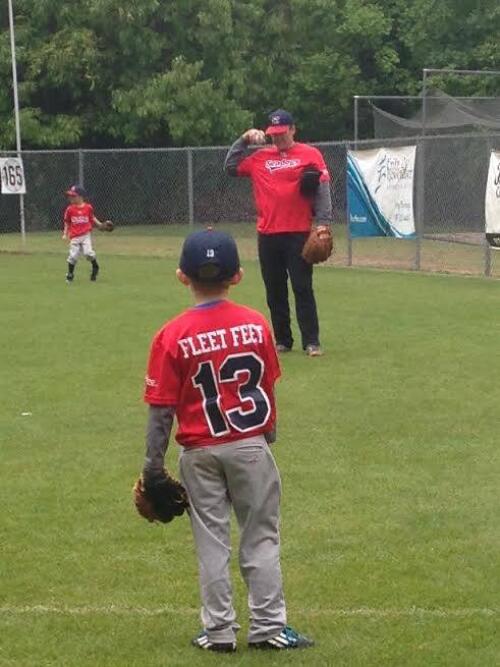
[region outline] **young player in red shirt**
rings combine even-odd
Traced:
[[[321,356],[317,308],[313,288],[313,267],[302,258],[302,250],[313,225],[313,218],[318,225],[330,225],[332,221],[332,210],[329,173],[322,155],[316,147],[295,141],[296,130],[293,117],[289,112],[279,109],[269,115],[270,124],[265,133],[255,129],[248,130],[232,145],[226,157],[225,170],[231,176],[251,178],[257,214],[258,248],[260,264],[277,345],[278,352],[288,352],[293,348],[288,291],[288,278],[295,296],[296,312],[304,351],[311,357]],[[313,201],[301,193],[300,182],[305,170],[316,169],[319,179],[318,187]],[[266,133],[274,144],[249,152],[251,144],[264,144]]]
[[[66,275],[66,283],[71,283],[74,279],[74,272],[75,266],[82,253],[91,263],[92,267],[90,281],[96,281],[99,270],[99,266],[96,259],[96,254],[92,246],[91,232],[94,226],[100,228],[104,225],[95,217],[93,208],[90,203],[85,202],[86,191],[78,185],[73,185],[65,193],[69,200],[69,204],[64,212],[64,223],[63,240],[69,239],[68,271]]]
[[[240,529],[240,570],[249,590],[250,624],[248,641],[251,648],[282,650],[312,646],[312,642],[287,626],[280,565],[279,513],[280,501],[280,478],[269,444],[274,441],[276,418],[274,385],[280,374],[273,338],[266,320],[259,312],[227,300],[229,288],[239,283],[242,277],[236,244],[229,234],[209,230],[193,234],[185,241],[177,274],[179,280],[191,289],[196,305],[167,323],[155,336],[152,343],[146,381],[145,400],[150,406],[143,480],[145,487],[161,484],[164,473],[164,459],[175,414],[178,424],[176,438],[181,447],[180,474],[189,499],[189,511],[199,564],[203,630],[192,642],[195,647],[212,651],[231,652],[236,650],[236,634],[239,628],[233,604],[229,569],[230,553],[230,514],[233,507]]]

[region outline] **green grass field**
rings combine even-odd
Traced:
[[[64,284],[65,247],[31,239],[31,254],[0,254],[0,342],[2,353],[0,432],[1,451],[0,666],[33,667],[167,667],[209,665],[283,665],[395,667],[412,666],[489,667],[500,663],[500,520],[498,497],[500,454],[498,431],[498,347],[500,283],[481,279],[380,272],[326,267],[318,269],[316,279],[326,357],[308,360],[299,350],[283,358],[284,375],[279,388],[279,442],[273,447],[283,477],[282,555],[290,622],[317,640],[316,649],[284,655],[247,653],[244,638],[247,620],[244,591],[234,566],[237,604],[243,628],[239,653],[233,656],[207,655],[189,647],[189,640],[199,629],[196,561],[188,522],[185,517],[166,527],[151,526],[137,517],[131,501],[131,486],[141,468],[146,411],[140,398],[150,336],[164,321],[189,304],[189,293],[172,279],[178,244],[155,246],[164,257],[106,255],[108,237],[98,236],[102,274],[98,284],[88,282],[88,265],[80,263],[74,285]],[[233,298],[265,310],[257,263],[245,261],[246,276]],[[176,469],[177,450],[171,445],[168,462]]]
[[[181,242],[189,228],[185,223],[165,225],[138,225],[118,227],[114,234],[97,234],[98,245],[102,252],[123,256],[169,257],[175,259]],[[477,276],[484,274],[484,246],[424,239],[421,248],[421,271]],[[415,242],[410,240],[400,240],[392,238],[375,237],[371,238],[358,238],[353,240],[353,265],[359,267],[370,267],[397,270],[413,270],[415,261]],[[64,248],[59,231],[55,232],[28,232],[26,245],[22,244],[20,234],[0,234],[0,252],[19,253],[62,253]],[[247,259],[256,260],[255,228],[252,223],[220,224],[216,226],[231,232],[238,240],[242,254]],[[348,262],[348,243],[345,225],[334,225],[335,253],[329,262],[330,266],[346,266]],[[494,277],[500,277],[500,266],[497,253],[493,253],[491,260],[491,272]]]

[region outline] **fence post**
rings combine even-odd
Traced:
[[[421,269],[421,261],[422,239],[424,231],[425,221],[425,177],[424,173],[425,169],[425,139],[421,137],[417,144],[417,176],[416,180],[417,192],[417,205],[416,228],[416,243],[415,250],[414,269],[418,271]]]
[[[492,273],[492,253],[491,248],[488,242],[485,243],[484,262],[485,262],[484,269],[484,275],[487,277],[491,277]]]
[[[350,225],[349,193],[349,179],[348,156],[350,145],[346,143],[346,201],[347,223],[347,249],[348,251],[347,264],[350,268],[353,264],[353,242]],[[355,139],[353,148],[357,151],[358,143],[358,99],[355,95]]]
[[[345,188],[346,213],[347,235],[347,266],[351,267],[353,263],[353,246],[351,230],[350,225],[350,218],[349,195],[349,179],[348,164],[347,160],[348,156],[349,146],[350,145],[346,144],[346,176],[345,174],[346,182]]]
[[[417,177],[417,192],[418,222],[416,232],[415,270],[420,270],[421,264],[422,237],[424,233],[425,221],[425,143],[427,112],[427,69],[423,69],[422,97],[422,117],[420,158],[418,162],[419,166]]]
[[[26,233],[25,210],[25,204],[24,195],[20,194],[19,197],[20,224],[21,238],[23,247],[26,243]]]
[[[190,147],[187,151],[187,176],[188,198],[188,223],[191,228],[194,224],[194,198],[193,175],[193,161],[192,150]]]
[[[78,150],[78,182],[81,187],[85,187],[84,174],[84,154],[82,150]]]

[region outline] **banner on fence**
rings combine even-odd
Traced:
[[[490,160],[485,197],[485,226],[486,238],[492,247],[500,249],[500,151],[491,151]]]
[[[22,159],[17,157],[10,157],[6,158],[0,158],[0,166],[1,190],[2,194],[26,194],[26,187],[23,163]]]
[[[415,234],[415,227],[413,205],[414,169],[415,165],[416,145],[406,147],[386,148],[352,151],[348,151],[348,200],[351,237],[388,236],[399,238],[412,238]]]

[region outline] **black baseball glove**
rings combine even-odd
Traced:
[[[306,167],[301,176],[300,185],[300,191],[302,195],[308,198],[314,198],[319,187],[321,172],[317,169],[313,167]]]
[[[181,516],[189,505],[186,491],[180,482],[170,476],[168,472],[164,470],[162,475],[151,479],[142,477],[138,479],[133,489],[135,506],[139,514],[150,522],[159,521],[163,523],[169,523],[176,516]]]

